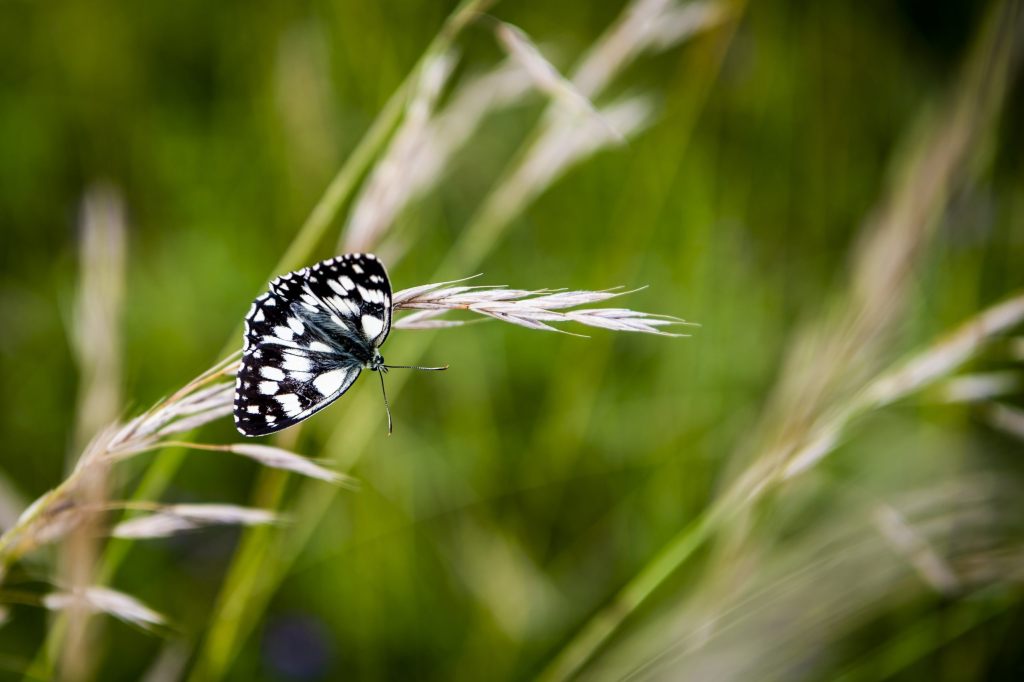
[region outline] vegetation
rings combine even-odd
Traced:
[[[804,7],[730,0],[537,3],[128,3],[70,0],[57,3],[6,2],[0,10],[0,214],[5,248],[0,251],[0,425],[5,441],[0,468],[0,669],[13,679],[124,680],[505,679],[1015,679],[1024,663],[1024,464],[1024,174],[1021,131],[1024,10],[1019,2],[812,4]],[[271,439],[243,440],[228,418],[243,315],[269,278],[338,253],[364,250],[381,255],[396,287],[396,328],[383,350],[392,363],[451,365],[445,374],[388,375],[395,428],[390,438],[378,388],[363,380],[327,410]]]

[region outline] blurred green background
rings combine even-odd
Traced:
[[[99,618],[84,678],[279,680],[373,679],[466,680],[582,676],[591,679],[1018,679],[1024,676],[1024,467],[1020,437],[988,417],[994,405],[1020,409],[1023,348],[1020,325],[973,358],[965,373],[1003,382],[965,399],[945,375],[931,389],[857,418],[818,465],[743,504],[726,496],[769,446],[841,404],[858,386],[1024,284],[1024,99],[1017,70],[1023,41],[1018,3],[900,1],[722,4],[709,24],[624,66],[594,103],[645,95],[649,117],[625,144],[611,144],[521,196],[499,230],[487,231],[479,211],[547,119],[548,96],[532,88],[486,117],[377,240],[396,289],[483,272],[482,282],[525,288],[643,286],[621,305],[698,322],[685,340],[586,329],[588,340],[491,322],[440,332],[395,331],[383,351],[390,362],[451,363],[450,372],[394,378],[395,434],[387,438],[378,388],[365,379],[284,444],[304,454],[333,461],[362,482],[358,492],[267,474],[248,461],[216,453],[144,455],[115,467],[110,496],[129,497],[155,461],[174,472],[159,500],[280,506],[292,525],[249,532],[221,528],[132,545],[110,584],[165,614],[175,627],[158,635]],[[82,200],[100,183],[121,197],[126,225],[123,313],[118,329],[116,418],[130,416],[182,385],[240,343],[241,319],[335,175],[416,64],[454,8],[454,3],[3,1],[0,5],[0,404],[4,521],[63,479],[80,446],[82,374],[71,338],[79,289]],[[493,19],[515,23],[566,74],[618,18],[625,2],[497,2],[456,36],[457,61],[436,107],[442,111],[472,79],[506,59]],[[926,219],[894,296],[903,302],[865,346],[872,360],[800,346],[856,305],[853,282],[899,250],[859,251],[878,223],[911,233]],[[14,679],[38,661],[54,615],[25,604],[13,607],[0,630],[0,666]],[[7,577],[7,589],[34,589],[59,580],[55,550],[42,550]],[[362,181],[296,267],[333,255],[368,177]],[[937,191],[928,182],[943,157],[914,166],[915,150],[956,149],[961,124],[970,132]],[[195,436],[206,443],[239,440],[227,418]],[[883,220],[894,196],[925,208]],[[799,386],[838,375],[827,398]],[[613,624],[596,645],[575,647],[603,624]],[[988,114],[947,116],[960,100]]]

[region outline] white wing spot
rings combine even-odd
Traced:
[[[361,319],[362,327],[365,334],[368,339],[376,339],[382,331],[384,325],[381,319],[371,315],[363,315]]]
[[[330,301],[334,308],[340,313],[344,315],[358,315],[358,307],[351,303],[348,299],[337,296],[331,296]]]
[[[291,417],[296,415],[302,411],[302,410],[299,398],[296,394],[290,393],[275,395],[275,399],[280,405],[285,415]]]
[[[361,297],[368,302],[382,302],[383,298],[383,292],[377,289],[368,289],[360,285],[357,288]]]
[[[248,413],[253,414],[259,414],[260,412],[260,407],[257,405],[251,405],[246,408],[246,409]]]
[[[274,336],[267,335],[262,337],[262,343],[266,344],[277,345],[293,348],[299,348],[296,344],[289,340],[287,340]],[[259,352],[254,353],[253,357],[259,357]],[[291,335],[290,330],[284,329],[288,332],[289,338]],[[278,329],[283,329],[285,328],[278,327]]]
[[[344,369],[337,369],[322,374],[315,378],[312,382],[314,386],[323,396],[327,396],[336,392],[344,383],[348,375],[348,371]]]
[[[355,288],[354,282],[347,276],[342,275],[339,279],[342,286],[347,290],[351,290]]]
[[[336,293],[343,296],[346,292],[344,288],[338,281],[330,278],[327,282],[328,286]]]
[[[330,353],[332,350],[330,346],[319,341],[314,341],[309,344],[309,349],[314,351]]]
[[[266,395],[273,395],[277,393],[279,389],[279,383],[272,381],[262,381],[259,385],[259,390],[261,394]]]
[[[276,326],[274,329],[274,334],[278,337],[284,341],[288,342],[292,341],[294,336],[293,331],[289,327],[281,326]]]
[[[355,273],[359,274],[363,274],[365,272],[364,271],[361,266],[357,264],[353,264],[352,269]]]
[[[303,335],[305,331],[304,325],[298,318],[294,317],[289,317],[287,320],[287,324],[296,335]]]
[[[355,316],[359,315],[359,306],[350,299],[334,296],[331,301],[341,314]]]
[[[284,372],[280,369],[270,366],[262,366],[259,371],[262,376],[273,381],[282,381],[285,377]]]
[[[265,302],[266,307],[267,306],[275,306],[276,302],[274,298],[270,297],[269,296]]]
[[[261,308],[257,310],[253,320],[257,322],[261,322],[265,320],[264,310]]]
[[[282,369],[291,372],[306,372],[311,369],[312,363],[308,357],[290,353],[284,354],[284,361],[281,366]]]

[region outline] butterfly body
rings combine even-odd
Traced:
[[[387,371],[379,349],[390,331],[392,306],[390,281],[382,263],[373,254],[346,254],[282,276],[272,281],[268,291],[255,299],[245,319],[245,345],[235,388],[234,416],[237,429],[245,436],[258,436],[275,432],[296,424],[327,406],[350,388],[362,370]]]

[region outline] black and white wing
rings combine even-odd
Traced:
[[[270,291],[256,299],[246,320],[247,329],[241,367],[237,375],[234,406],[235,425],[241,434],[249,436],[265,435],[291,426],[325,407],[351,386],[360,373],[361,363],[354,358],[339,354],[329,343],[325,343],[303,319],[291,310],[289,300]]]
[[[295,285],[303,286],[302,291],[307,296],[302,296],[303,308],[314,313],[313,306],[321,305],[320,312],[338,316],[350,332],[359,336],[372,347],[380,347],[386,339],[391,327],[391,288],[389,278],[382,263],[373,254],[347,254],[326,260],[291,274],[292,279],[279,278],[280,284],[272,284],[271,288],[288,286],[287,291],[295,291]]]
[[[374,357],[390,328],[391,296],[389,281],[382,264],[372,255],[348,254],[277,278],[270,284],[270,290],[255,300],[246,318],[245,346],[236,384],[234,414],[236,426],[242,435],[255,436],[268,434],[292,426],[324,408],[345,392]]]

